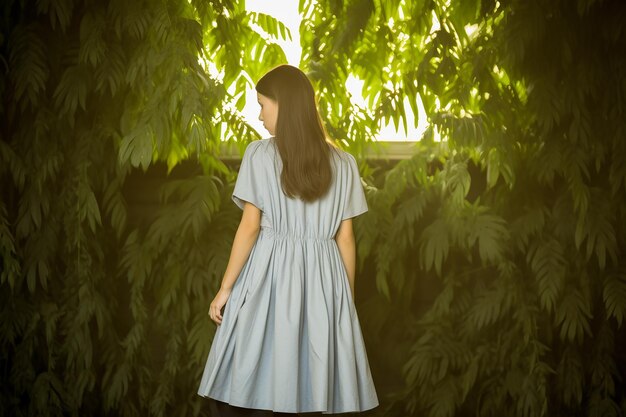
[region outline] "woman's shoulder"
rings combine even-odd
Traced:
[[[257,158],[262,157],[263,154],[267,154],[268,150],[270,146],[270,137],[265,139],[260,139],[251,141],[246,147],[245,152],[249,158]]]
[[[263,139],[259,139],[249,142],[246,149],[255,150],[259,149],[260,148],[267,147],[267,146],[272,138],[267,138]]]
[[[347,167],[353,164],[356,164],[356,160],[354,156],[348,152],[342,149],[335,145],[329,145],[331,150],[331,155],[333,155],[338,162],[343,166]]]

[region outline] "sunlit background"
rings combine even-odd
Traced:
[[[268,14],[283,22],[289,29],[291,33],[291,40],[281,40],[277,41],[285,53],[289,64],[296,66],[300,66],[301,52],[299,30],[301,18],[298,12],[298,1],[288,1],[257,0],[246,2],[246,8],[250,11]],[[428,125],[425,112],[421,102],[418,98],[418,107],[419,111],[417,128],[414,127],[415,118],[407,99],[404,106],[407,110],[407,127],[408,131],[404,131],[404,127],[400,125],[397,130],[392,121],[381,127],[379,133],[374,139],[381,141],[418,141]],[[242,112],[245,118],[262,137],[267,137],[268,133],[258,119],[259,108],[257,103],[255,90],[251,87],[246,94],[246,104]],[[363,81],[351,75],[346,84],[346,88],[351,97],[353,103],[363,107],[368,106],[362,95]],[[264,32],[257,27],[260,34]],[[432,24],[437,25],[436,19]]]

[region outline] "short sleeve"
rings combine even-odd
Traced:
[[[355,217],[368,211],[368,207],[363,186],[357,164],[355,158],[350,154],[348,154],[349,167],[347,171],[347,181],[346,198],[342,218],[343,220]]]
[[[262,211],[264,208],[262,194],[264,187],[263,183],[264,177],[259,170],[262,163],[258,161],[260,155],[258,151],[259,147],[259,141],[249,143],[244,153],[235,185],[232,196],[233,201],[239,208],[243,210],[246,201],[254,205]]]

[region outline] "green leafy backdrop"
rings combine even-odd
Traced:
[[[359,158],[371,211],[357,219],[358,257],[357,305],[382,406],[368,415],[617,416],[626,413],[626,339],[623,322],[626,314],[626,182],[625,99],[626,6],[618,0],[461,1],[301,0],[302,67],[314,81],[329,132]],[[10,0],[1,5],[0,268],[0,416],[39,415],[208,415],[208,408],[196,391],[214,330],[205,313],[225,268],[240,212],[229,200],[238,166],[223,156],[221,142],[225,138],[241,150],[259,135],[241,118],[245,89],[265,71],[286,59],[276,40],[292,36],[283,24],[268,15],[246,12],[243,1],[160,1]],[[393,164],[364,157],[381,124],[407,125],[407,108],[415,109],[422,100],[430,127],[409,158]],[[351,75],[364,81],[365,107],[354,103],[344,86]]]

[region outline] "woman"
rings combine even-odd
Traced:
[[[246,148],[232,197],[243,213],[220,289],[210,306],[209,315],[218,325],[198,393],[215,400],[216,415],[266,415],[274,413],[338,413],[363,411],[377,406],[378,402],[369,367],[354,302],[355,248],[352,219],[368,210],[355,159],[349,154],[335,147],[327,138],[317,110],[313,88],[305,74],[294,66],[282,65],[265,74],[256,85],[261,121],[273,137],[253,142]]]

